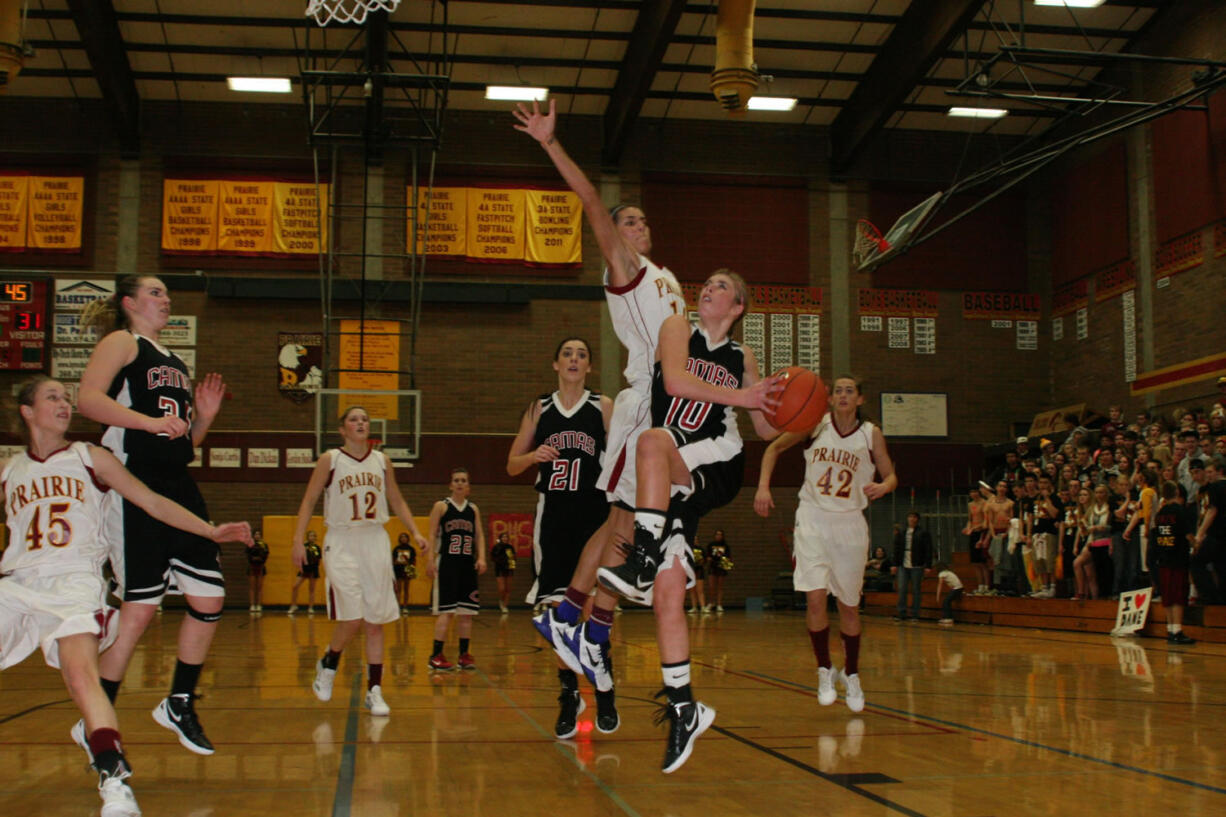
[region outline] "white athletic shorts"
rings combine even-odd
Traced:
[[[1044,569],[1048,560],[1052,558],[1052,544],[1055,538],[1054,534],[1046,533],[1036,533],[1031,536],[1032,555],[1032,561],[1037,562],[1043,562]]]
[[[793,578],[794,588],[797,592],[826,589],[846,605],[853,606],[859,603],[870,542],[868,527],[864,515],[858,511],[832,512],[819,510],[802,501],[797,510],[793,541],[793,550],[796,562]]]
[[[390,539],[382,525],[358,528],[331,528],[325,538],[322,562],[326,572],[326,593],[329,618],[338,621],[364,620],[376,624],[388,623],[399,619],[399,608],[395,593]]]
[[[75,572],[49,576],[7,577],[0,579],[0,671],[19,663],[40,647],[49,666],[59,668],[58,639],[79,634],[91,634],[99,637],[99,653],[110,646],[118,635],[118,611],[106,604],[107,586],[101,576],[85,572]]]
[[[651,427],[651,404],[649,396],[630,388],[620,391],[615,400],[613,413],[607,435],[603,469],[597,483],[597,488],[605,491],[610,502],[620,502],[630,509],[636,508],[636,489],[635,454],[638,436],[645,430]]]

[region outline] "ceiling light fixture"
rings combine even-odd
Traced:
[[[765,96],[753,96],[748,101],[746,107],[750,110],[785,111],[790,111],[794,109],[798,101],[796,98],[775,97]]]
[[[274,77],[227,77],[227,83],[230,90],[244,92],[283,93],[291,92],[291,82],[290,78]]]
[[[954,117],[976,118],[989,119],[998,119],[1008,115],[1008,109],[967,107],[954,106],[949,108],[947,115]]]
[[[1106,0],[1034,0],[1035,6],[1056,6],[1054,7],[1066,6],[1072,8],[1094,8],[1102,5]]]
[[[488,85],[486,89],[485,98],[489,100],[508,101],[544,101],[547,97],[549,92],[548,88],[538,87]]]

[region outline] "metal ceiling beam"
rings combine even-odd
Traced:
[[[104,100],[113,111],[121,153],[127,157],[134,157],[140,153],[140,99],[111,0],[66,0]]]
[[[638,116],[686,5],[685,0],[644,0],[640,10],[604,115],[602,161],[607,166],[617,165],[627,138]]]
[[[914,0],[903,14],[875,59],[830,128],[831,166],[836,173],[843,171],[874,135],[880,131],[894,112],[979,11],[985,0]]]

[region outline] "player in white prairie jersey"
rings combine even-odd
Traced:
[[[835,379],[828,412],[810,434],[788,432],[779,436],[764,452],[754,506],[757,513],[766,517],[774,506],[770,491],[770,481],[779,453],[807,438],[811,441],[805,451],[806,472],[796,516],[793,541],[795,590],[807,593],[806,623],[818,666],[820,705],[829,705],[837,698],[836,681],[844,683],[848,708],[857,713],[865,702],[858,671],[861,625],[858,608],[869,547],[869,532],[863,512],[868,503],[893,491],[898,483],[882,431],[858,416],[864,400],[859,379],[844,374]],[[842,671],[833,669],[829,652],[829,629],[826,608],[826,593],[833,593],[838,604],[845,661]]]
[[[73,411],[62,383],[41,376],[24,383],[18,394],[19,411],[28,433],[28,449],[0,465],[0,475],[11,542],[0,560],[0,670],[13,666],[41,647],[47,664],[60,670],[68,690],[83,717],[70,732],[98,771],[103,817],[138,817],[141,812],[125,780],[132,774],[122,750],[115,711],[99,680],[98,656],[118,635],[117,611],[106,605],[107,587],[100,570],[108,549],[99,533],[104,494],[111,489],[164,523],[214,541],[253,541],[247,522],[213,526],[176,503],[156,493],[132,476],[107,449],[65,439]]]
[[[538,141],[573,192],[577,194],[604,258],[606,298],[615,332],[629,354],[625,375],[630,387],[617,394],[607,436],[603,470],[597,484],[614,504],[606,521],[587,541],[562,603],[534,618],[534,624],[568,666],[578,660],[589,680],[602,692],[612,689],[612,675],[604,662],[617,596],[596,585],[596,570],[602,565],[620,565],[625,559],[617,544],[632,541],[636,495],[636,446],[639,435],[651,426],[650,390],[661,326],[670,315],[685,314],[684,299],[673,273],[650,262],[651,234],[644,212],[634,205],[620,205],[608,211],[597,190],[562,147],[555,134],[556,109],[554,100],[550,100],[548,113],[543,115],[535,102],[531,110],[521,104],[514,112],[520,130]],[[581,610],[594,587],[597,592],[588,624],[580,628]],[[640,595],[633,600],[650,605],[650,595]]]
[[[326,653],[317,664],[313,690],[319,701],[330,700],[341,652],[362,628],[368,665],[365,706],[374,716],[386,716],[391,712],[382,695],[383,625],[400,617],[395,592],[390,540],[384,526],[389,518],[389,506],[422,548],[429,544],[416,527],[411,511],[398,488],[393,466],[384,454],[369,447],[370,418],[364,407],[352,406],[342,415],[339,428],[344,445],[325,453],[316,464],[301,503],[293,537],[292,560],[300,570],[306,562],[305,537],[319,495],[324,494],[324,513],[327,530],[323,552],[329,618],[337,622]]]

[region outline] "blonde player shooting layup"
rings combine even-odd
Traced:
[[[320,493],[324,494],[324,514],[327,531],[322,559],[327,574],[325,592],[329,617],[336,623],[327,651],[317,664],[313,690],[320,701],[330,700],[341,653],[361,628],[364,632],[367,663],[367,692],[363,703],[373,716],[387,716],[390,711],[382,695],[383,625],[400,617],[396,599],[389,537],[384,527],[391,509],[423,548],[426,541],[417,530],[410,510],[397,485],[393,466],[384,454],[368,446],[370,419],[364,408],[350,406],[341,417],[340,428],[343,446],[325,453],[316,464],[298,512],[293,539],[292,560],[300,569],[306,560],[306,530]]]
[[[73,411],[62,384],[41,375],[23,384],[18,395],[19,412],[27,432],[28,448],[0,465],[0,474],[11,541],[0,560],[0,670],[13,666],[41,647],[48,665],[61,670],[68,691],[83,717],[72,730],[73,738],[84,748],[98,773],[103,817],[138,817],[141,810],[125,781],[132,773],[123,753],[115,710],[99,681],[99,654],[119,632],[114,610],[106,605],[107,587],[100,571],[109,551],[101,533],[104,497],[110,488],[165,523],[217,542],[232,540],[252,543],[250,528],[245,522],[214,527],[174,502],[156,494],[129,473],[107,449],[65,439]]]
[[[556,106],[551,98],[548,113],[543,115],[535,102],[531,110],[521,104],[513,113],[520,124],[514,126],[539,142],[570,188],[577,194],[604,258],[606,299],[615,332],[629,354],[625,375],[629,387],[617,394],[608,434],[603,472],[597,484],[613,503],[607,522],[587,542],[562,603],[534,619],[535,626],[569,666],[576,660],[599,692],[613,691],[613,679],[607,661],[609,637],[617,596],[598,586],[590,619],[579,625],[582,609],[596,582],[596,569],[602,564],[620,564],[624,559],[616,544],[632,541],[636,486],[635,450],[639,434],[651,425],[650,393],[660,327],[668,316],[685,314],[685,303],[673,273],[650,262],[651,232],[642,209],[624,204],[607,212],[596,189],[562,147],[555,134]],[[634,600],[649,605],[649,594],[636,594]]]
[[[836,679],[844,684],[848,708],[859,713],[866,702],[858,673],[861,626],[858,607],[870,542],[864,511],[869,501],[881,498],[897,488],[897,480],[882,431],[858,416],[863,400],[860,381],[849,374],[836,378],[830,400],[831,408],[811,434],[788,432],[778,437],[764,452],[754,507],[759,515],[766,517],[774,506],[770,491],[770,479],[780,453],[808,437],[811,441],[805,452],[806,474],[796,515],[793,545],[795,564],[793,582],[796,591],[807,593],[806,623],[819,669],[819,704],[828,706],[837,698]],[[834,670],[830,658],[826,593],[833,593],[838,604],[845,662],[843,670]]]

